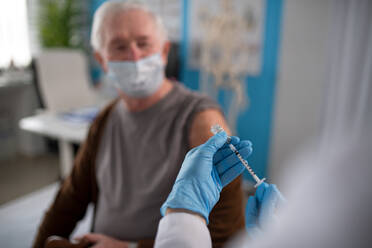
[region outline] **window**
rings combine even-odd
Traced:
[[[31,56],[29,44],[28,28],[27,21],[26,0],[7,0],[3,1],[0,1],[0,68],[8,68],[13,60],[14,65],[18,67],[27,66],[31,60]]]

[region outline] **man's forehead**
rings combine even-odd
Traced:
[[[128,10],[121,12],[116,13],[110,16],[105,20],[103,28],[103,41],[105,45],[107,45],[113,42],[124,41],[128,39],[140,39],[147,38],[153,40],[160,40],[159,32],[157,30],[155,20],[153,16],[142,10],[136,10]]]
[[[135,9],[131,10],[128,10],[116,13],[114,15],[108,16],[105,22],[104,29],[110,29],[118,31],[143,31],[141,32],[148,31],[155,31],[155,26],[156,26],[154,17],[150,14],[142,10]]]

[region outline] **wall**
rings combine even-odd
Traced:
[[[271,143],[271,150],[269,163],[271,182],[279,183],[280,175],[289,169],[286,162],[301,146],[313,136],[320,132],[320,124],[322,111],[321,107],[324,96],[324,88],[326,68],[326,52],[329,15],[330,9],[329,4],[330,0],[318,0],[314,1],[300,0],[286,0],[283,15],[283,26],[281,47],[280,51],[279,74],[276,96],[273,136]]]
[[[248,139],[252,141],[254,148],[254,152],[249,159],[250,164],[260,177],[265,176],[268,162],[269,146],[271,131],[273,108],[277,76],[278,59],[280,39],[282,4],[282,0],[266,0],[264,35],[262,59],[262,66],[260,75],[253,77],[248,77],[246,80],[249,98],[250,98],[250,108],[239,115],[237,127],[237,135],[243,139]],[[188,10],[190,1],[184,0],[184,11],[182,47],[182,64],[181,76],[182,82],[190,88],[197,90],[199,87],[199,71],[191,69],[187,67],[187,51],[189,42],[188,38],[189,26],[189,19]],[[226,113],[223,97],[217,99]],[[247,172],[245,178],[251,179]]]

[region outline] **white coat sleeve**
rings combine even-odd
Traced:
[[[173,247],[186,248],[208,248],[212,247],[211,239],[209,231],[205,223],[198,217],[194,215],[186,213],[170,213],[161,219],[158,228],[158,230],[155,241],[155,248],[169,248]]]

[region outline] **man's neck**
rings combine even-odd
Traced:
[[[130,112],[137,112],[142,111],[154,105],[169,93],[173,87],[174,86],[172,82],[165,78],[161,86],[155,93],[148,97],[144,98],[133,98],[128,96],[124,94],[120,94],[122,98],[126,104],[127,107]]]

